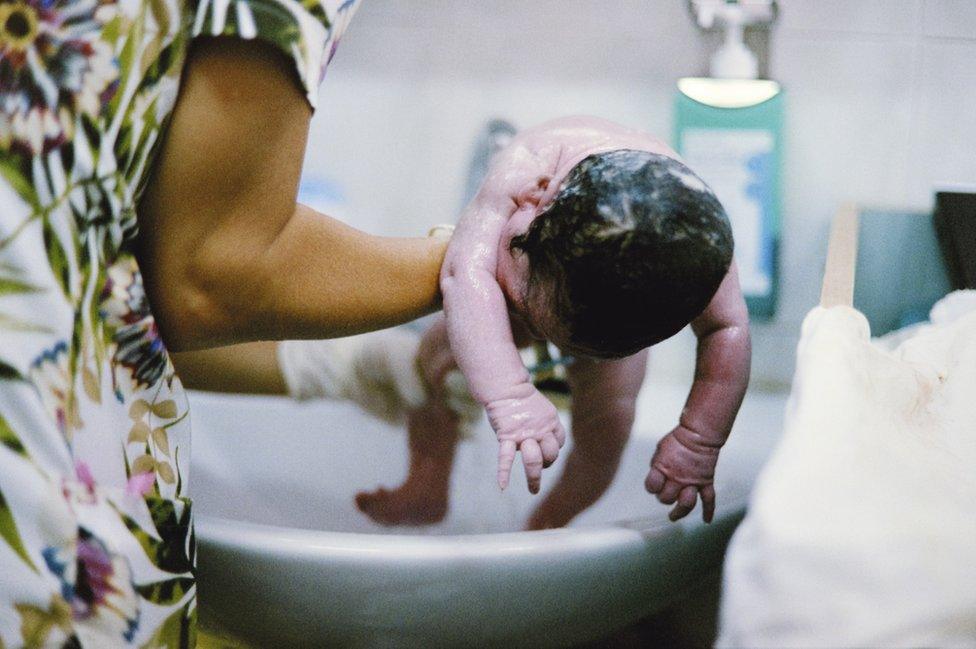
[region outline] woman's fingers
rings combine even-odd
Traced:
[[[543,468],[547,468],[553,464],[558,457],[560,449],[560,444],[554,435],[547,435],[538,442],[542,453],[543,463]]]
[[[703,519],[706,523],[710,523],[713,519],[715,508],[715,500],[716,498],[713,484],[708,484],[701,488],[700,492],[701,494],[703,510]]]
[[[516,452],[516,443],[512,440],[502,440],[499,445],[498,468],[497,478],[499,487],[503,490],[508,486],[512,467],[513,466]]]
[[[682,518],[693,510],[697,502],[698,488],[692,484],[683,488],[679,493],[676,505],[669,514],[669,519],[673,522]]]
[[[521,444],[520,448],[522,455],[522,460],[530,493],[535,494],[539,492],[541,481],[541,475],[543,467],[543,456],[538,442],[534,439],[525,439]]]

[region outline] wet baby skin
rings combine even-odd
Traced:
[[[587,356],[587,350],[572,347],[565,327],[545,308],[545,300],[528,291],[528,269],[526,256],[510,252],[510,244],[554,198],[567,174],[587,156],[623,149],[646,151],[676,158],[674,152],[652,136],[592,117],[572,117],[552,121],[520,133],[494,160],[482,188],[463,213],[446,256],[441,277],[447,331],[452,352],[474,398],[484,406],[499,442],[498,483],[506,487],[517,450],[521,452],[529,488],[534,494],[539,488],[542,468],[555,460],[566,437],[554,406],[534,388],[520,359],[513,335],[512,319],[523,323],[534,337],[552,341],[568,354]],[[645,486],[665,504],[678,503],[671,515],[679,518],[692,509],[700,494],[708,521],[714,506],[713,474],[718,452],[727,437],[745,391],[749,370],[749,338],[746,312],[734,264],[709,305],[691,324],[699,340],[696,378],[678,426],[660,441]]]
[[[530,529],[561,527],[599,499],[613,481],[634,420],[636,399],[645,375],[648,351],[621,359],[606,360],[578,358],[567,369],[567,377],[572,393],[571,409],[573,446],[557,482],[535,509],[526,525]],[[459,416],[451,409],[444,378],[458,368],[448,343],[445,320],[441,316],[422,336],[415,362],[430,390],[426,403],[407,412],[409,443],[409,468],[406,480],[396,488],[360,492],[356,497],[357,507],[375,521],[385,525],[425,525],[440,522],[448,511],[448,497],[455,451],[461,436]],[[513,327],[515,342],[520,348],[531,344],[532,337],[525,327],[516,322]]]
[[[748,376],[748,334],[734,276],[729,276],[707,310],[691,324],[700,341],[696,380],[679,425],[659,443],[646,484],[665,504],[675,504],[670,516],[674,521],[693,510],[698,493],[702,494],[703,518],[709,522],[714,514],[715,496],[712,482],[719,449],[726,438]],[[637,397],[645,378],[649,349],[621,359],[596,359],[580,357],[566,369],[571,391],[571,432],[574,444],[556,483],[532,513],[525,526],[530,530],[563,527],[604,494],[614,479],[634,421]],[[357,507],[371,518],[384,525],[425,525],[440,522],[449,510],[448,498],[454,455],[460,436],[460,420],[450,407],[445,388],[445,377],[458,367],[448,341],[445,319],[441,317],[424,334],[417,353],[417,366],[430,390],[426,403],[408,412],[409,468],[405,482],[396,488],[360,492],[356,497]],[[517,321],[513,323],[513,339],[519,348],[531,344],[532,335]]]

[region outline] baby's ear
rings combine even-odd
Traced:
[[[516,199],[518,205],[532,204],[538,206],[549,187],[552,177],[549,175],[541,175],[535,179],[533,183],[527,183],[525,187],[520,191]]]

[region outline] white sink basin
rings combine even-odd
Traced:
[[[643,491],[643,480],[657,439],[672,428],[683,404],[686,387],[650,385],[642,393],[634,435],[614,484],[606,495],[565,530],[518,532],[538,498],[527,494],[522,476],[501,494],[494,483],[496,445],[487,426],[460,448],[453,478],[451,510],[443,523],[428,528],[383,528],[357,512],[352,499],[357,490],[399,484],[406,470],[406,435],[343,404],[325,402],[301,406],[283,399],[192,394],[194,441],[192,474],[198,536],[201,619],[261,646],[507,646],[560,646],[597,639],[665,606],[691,588],[716,567],[744,508],[753,480],[781,429],[785,394],[752,394],[747,399],[732,437],[722,454],[717,477],[718,506],[715,523],[705,526],[698,511],[677,525],[667,522],[667,509]],[[558,465],[544,474],[544,489],[558,477]]]

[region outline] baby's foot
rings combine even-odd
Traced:
[[[379,524],[387,526],[400,525],[430,525],[442,521],[446,514],[448,503],[447,494],[433,491],[426,485],[420,485],[409,480],[398,488],[391,490],[382,487],[372,492],[361,492],[355,496],[355,501],[358,509]]]
[[[562,527],[570,523],[576,516],[599,500],[612,483],[618,467],[623,443],[627,438],[621,438],[620,445],[611,448],[601,447],[592,448],[582,445],[576,446],[567,458],[563,472],[558,481],[534,511],[527,522],[526,529],[533,530],[548,529]]]
[[[357,508],[376,522],[383,525],[429,525],[441,522],[447,513],[450,478],[456,444],[458,440],[458,420],[456,415],[442,404],[435,402],[430,402],[408,414],[410,464],[407,478],[401,486],[391,490],[382,487],[372,492],[360,492],[355,498]]]

